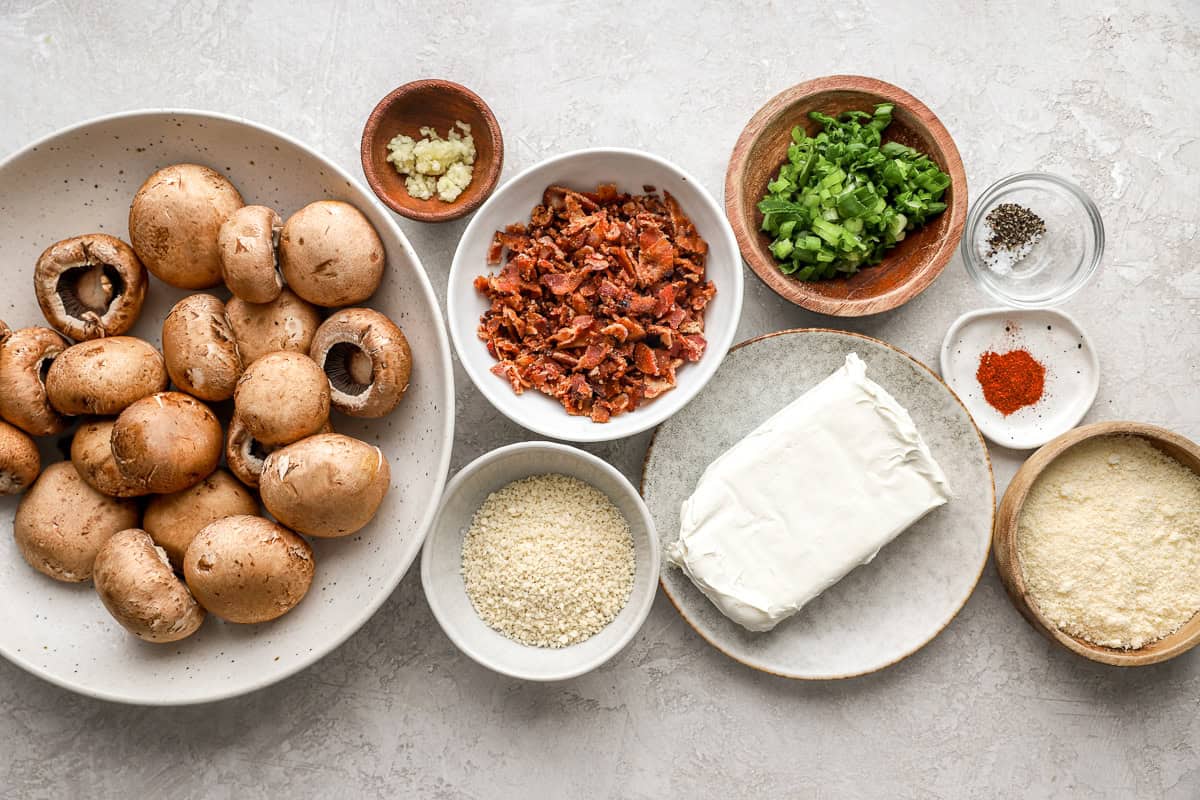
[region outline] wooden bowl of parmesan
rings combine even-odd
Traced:
[[[1069,650],[1094,661],[1117,666],[1142,666],[1172,659],[1200,642],[1200,445],[1161,427],[1135,422],[1101,422],[1065,433],[1038,450],[1015,475],[1000,505],[993,537],[993,549],[1000,576],[1014,605],[1037,630]]]
[[[416,221],[436,223],[458,219],[480,207],[496,187],[503,164],[504,150],[499,124],[490,108],[478,95],[461,85],[446,80],[424,79],[402,85],[380,100],[368,117],[361,137],[361,163],[366,180],[379,199],[395,212]]]

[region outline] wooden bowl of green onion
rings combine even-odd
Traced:
[[[775,96],[751,118],[733,149],[726,175],[725,207],[742,255],[761,280],[782,297],[806,309],[828,315],[854,317],[896,309],[923,291],[936,279],[955,252],[962,234],[967,212],[967,181],[959,153],[948,131],[926,105],[902,89],[879,80],[858,76],[829,76],[799,84]]]

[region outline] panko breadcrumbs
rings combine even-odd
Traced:
[[[584,641],[599,632],[616,617],[629,600],[635,572],[634,546],[628,523],[604,493],[576,478],[550,473],[516,481],[491,494],[475,514],[463,543],[462,572],[468,597],[482,620],[503,635],[529,646],[560,648]]]

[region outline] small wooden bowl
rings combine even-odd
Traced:
[[[725,187],[726,214],[738,240],[741,254],[761,280],[779,295],[808,310],[836,316],[854,317],[878,313],[899,307],[923,291],[936,279],[956,250],[963,231],[967,209],[967,181],[959,153],[947,130],[927,106],[900,88],[872,78],[842,75],[821,78],[801,83],[775,96],[752,117],[735,145],[727,169]],[[779,169],[786,161],[791,129],[799,124],[813,135],[820,126],[807,117],[810,110],[835,115],[848,110],[872,111],[876,103],[895,103],[893,120],[885,133],[885,139],[901,142],[925,153],[950,175],[952,182],[944,198],[948,208],[917,231],[913,231],[876,266],[864,268],[849,277],[806,283],[781,273],[769,248],[771,240],[761,229],[762,216],[756,207]]]
[[[1175,633],[1134,650],[1124,650],[1096,645],[1061,631],[1042,615],[1024,583],[1017,546],[1017,528],[1022,509],[1031,487],[1043,470],[1068,448],[1094,437],[1110,435],[1132,435],[1140,437],[1200,475],[1200,446],[1177,434],[1156,426],[1134,422],[1112,421],[1084,426],[1063,434],[1041,448],[1020,468],[1010,483],[998,510],[993,535],[993,553],[1000,576],[1011,601],[1032,626],[1044,635],[1075,653],[1097,662],[1124,667],[1144,666],[1168,660],[1185,652],[1200,643],[1200,614],[1196,614]]]
[[[478,208],[496,187],[503,164],[504,150],[500,129],[494,114],[482,99],[464,86],[445,80],[427,79],[407,83],[394,90],[378,103],[366,121],[361,140],[361,159],[364,175],[372,190],[389,208],[406,217],[423,222],[444,222],[460,218]],[[422,200],[410,196],[405,187],[405,179],[388,160],[387,144],[399,133],[421,140],[420,127],[433,127],[444,139],[458,120],[470,125],[477,153],[472,181],[457,199],[449,203],[433,198]]]

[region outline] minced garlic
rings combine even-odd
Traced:
[[[460,196],[472,179],[476,151],[469,124],[457,120],[456,127],[462,130],[450,129],[446,139],[441,139],[434,128],[422,127],[419,132],[423,138],[419,141],[405,135],[397,135],[387,145],[389,153],[388,159],[400,174],[406,176],[406,189],[411,196],[418,199],[429,199],[435,195],[443,202],[452,202]]]
[[[1031,597],[1046,618],[1063,631],[1102,646],[1134,650],[1174,632],[1200,610],[1200,477],[1144,440],[1134,436],[1106,436],[1073,445],[1044,470],[1030,490],[1018,523],[1017,542],[1023,576]]]

